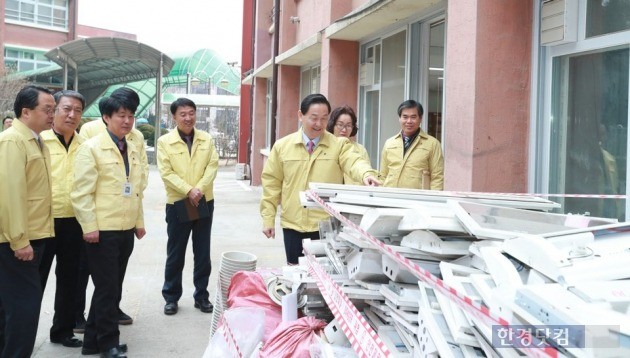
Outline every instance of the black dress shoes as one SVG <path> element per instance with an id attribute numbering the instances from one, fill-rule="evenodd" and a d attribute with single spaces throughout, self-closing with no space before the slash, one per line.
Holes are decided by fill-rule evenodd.
<path id="1" fill-rule="evenodd" d="M 167 315 L 173 315 L 177 313 L 178 311 L 178 306 L 177 302 L 167 302 L 165 306 L 164 307 L 164 314 Z"/>
<path id="2" fill-rule="evenodd" d="M 118 311 L 118 321 L 119 325 L 129 325 L 133 323 L 133 319 L 119 308 Z"/>
<path id="3" fill-rule="evenodd" d="M 99 352 L 98 348 L 95 348 L 83 347 L 81 351 L 82 355 L 94 355 L 99 354 Z M 119 352 L 126 353 L 128 349 L 127 344 L 123 343 L 120 343 L 117 348 Z"/>
<path id="4" fill-rule="evenodd" d="M 121 350 L 118 347 L 114 347 L 105 352 L 101 352 L 100 357 L 103 358 L 127 358 L 127 355 Z"/>
<path id="5" fill-rule="evenodd" d="M 213 312 L 213 306 L 211 302 L 207 299 L 202 299 L 204 300 L 196 300 L 194 304 L 194 307 L 199 309 L 203 312 L 205 313 L 209 313 Z"/>
<path id="6" fill-rule="evenodd" d="M 83 342 L 79 338 L 72 336 L 70 337 L 65 337 L 61 339 L 54 339 L 50 338 L 52 343 L 61 344 L 66 347 L 77 348 L 82 346 Z"/>

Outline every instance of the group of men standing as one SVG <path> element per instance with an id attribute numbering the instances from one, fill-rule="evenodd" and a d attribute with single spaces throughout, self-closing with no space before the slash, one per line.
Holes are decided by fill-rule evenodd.
<path id="1" fill-rule="evenodd" d="M 56 256 L 56 287 L 53 322 L 49 341 L 69 347 L 81 347 L 84 355 L 99 354 L 103 357 L 126 357 L 127 346 L 120 342 L 118 325 L 122 312 L 119 307 L 126 267 L 134 246 L 134 236 L 140 240 L 146 235 L 142 203 L 148 177 L 148 162 L 141 133 L 134 129 L 135 113 L 140 101 L 137 93 L 127 88 L 119 88 L 98 102 L 103 121 L 94 121 L 76 133 L 86 102 L 77 91 L 63 90 L 52 95 L 47 88 L 28 85 L 17 94 L 13 110 L 17 116 L 11 128 L 0 133 L 0 276 L 0 357 L 30 357 L 34 347 L 43 293 L 53 261 Z M 182 294 L 182 273 L 188 236 L 193 233 L 195 306 L 204 312 L 212 312 L 207 286 L 210 273 L 210 234 L 213 210 L 212 188 L 218 165 L 218 157 L 211 137 L 203 131 L 195 130 L 196 108 L 194 103 L 186 99 L 179 99 L 170 106 L 178 128 L 158 140 L 158 164 L 167 192 L 166 214 L 168 239 L 163 295 L 166 302 L 164 314 L 177 313 L 177 302 Z M 94 284 L 94 291 L 82 341 L 74 335 L 77 292 L 80 288 L 79 265 L 82 249 Z M 189 199 L 190 205 L 207 210 L 199 219 L 188 220 L 172 210 L 173 203 Z M 201 200 L 206 200 L 206 205 L 199 205 Z"/>
<path id="2" fill-rule="evenodd" d="M 297 114 L 302 127 L 298 131 L 282 138 L 275 143 L 266 162 L 261 176 L 263 189 L 260 207 L 263 224 L 263 234 L 268 238 L 274 238 L 277 207 L 281 205 L 280 225 L 282 229 L 287 263 L 291 265 L 299 264 L 299 257 L 303 255 L 302 239 L 319 239 L 319 222 L 329 216 L 323 211 L 306 209 L 300 204 L 299 191 L 308 190 L 309 182 L 316 182 L 344 184 L 344 176 L 364 185 L 437 190 L 443 190 L 444 162 L 440 142 L 420 129 L 424 109 L 419 103 L 412 100 L 403 101 L 397 109 L 401 131 L 386 141 L 382 150 L 380 172 L 374 170 L 369 162 L 353 149 L 353 145 L 344 137 L 336 137 L 325 129 L 332 108 L 323 94 L 310 94 L 303 99 Z"/>

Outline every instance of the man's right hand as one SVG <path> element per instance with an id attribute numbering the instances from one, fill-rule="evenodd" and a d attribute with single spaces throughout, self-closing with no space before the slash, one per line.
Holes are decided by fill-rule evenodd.
<path id="1" fill-rule="evenodd" d="M 188 197 L 191 203 L 194 207 L 197 207 L 200 201 L 204 194 L 203 193 L 200 189 L 196 188 L 192 188 L 188 193 Z"/>
<path id="2" fill-rule="evenodd" d="M 275 238 L 275 229 L 273 228 L 267 228 L 263 229 L 263 234 L 268 238 L 276 239 Z"/>
<path id="3" fill-rule="evenodd" d="M 15 250 L 14 253 L 15 257 L 19 260 L 24 261 L 29 261 L 33 260 L 34 256 L 34 252 L 32 247 L 29 243 L 29 245 L 21 249 Z"/>
<path id="4" fill-rule="evenodd" d="M 94 232 L 86 233 L 83 236 L 84 241 L 88 242 L 89 243 L 98 243 L 99 241 L 99 231 L 92 231 Z"/>

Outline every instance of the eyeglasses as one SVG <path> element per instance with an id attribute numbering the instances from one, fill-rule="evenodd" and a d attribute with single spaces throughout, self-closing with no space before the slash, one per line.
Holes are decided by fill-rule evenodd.
<path id="1" fill-rule="evenodd" d="M 334 126 L 340 130 L 344 129 L 350 131 L 354 128 L 354 125 L 352 124 L 344 124 L 340 122 L 337 122 Z"/>
<path id="2" fill-rule="evenodd" d="M 53 107 L 47 107 L 39 108 L 41 107 L 36 107 L 36 109 L 38 109 L 42 112 L 50 116 L 54 114 L 55 108 Z"/>

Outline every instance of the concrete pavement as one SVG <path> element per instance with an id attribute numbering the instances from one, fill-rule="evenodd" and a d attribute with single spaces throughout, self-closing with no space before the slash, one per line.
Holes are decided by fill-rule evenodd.
<path id="1" fill-rule="evenodd" d="M 144 209 L 147 236 L 136 243 L 129 264 L 124 285 L 122 309 L 134 319 L 134 324 L 120 327 L 121 341 L 129 345 L 129 357 L 200 357 L 208 344 L 212 314 L 205 314 L 194 308 L 192 274 L 193 269 L 191 244 L 189 245 L 183 277 L 184 293 L 179 302 L 179 313 L 173 316 L 163 315 L 164 300 L 161 295 L 166 253 L 166 224 L 164 220 L 165 191 L 156 166 L 151 166 L 149 183 L 145 192 Z M 214 299 L 221 254 L 226 251 L 247 251 L 258 256 L 258 267 L 280 268 L 285 262 L 282 239 L 268 240 L 261 233 L 262 223 L 258 210 L 261 191 L 259 187 L 250 187 L 247 181 L 235 181 L 235 165 L 222 165 L 220 169 L 214 186 L 215 196 L 215 207 L 213 224 L 211 253 L 213 268 L 210 284 L 210 298 Z M 50 342 L 48 334 L 52 321 L 54 299 L 55 275 L 51 273 L 44 296 L 33 357 L 81 357 L 80 348 L 68 348 Z M 94 287 L 88 285 L 88 303 Z"/>

